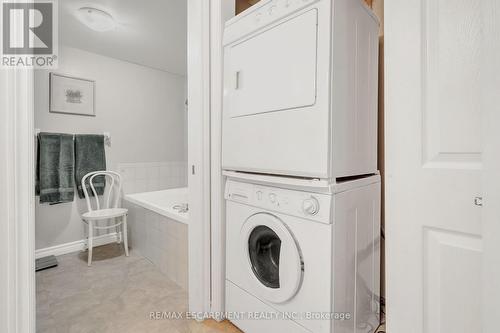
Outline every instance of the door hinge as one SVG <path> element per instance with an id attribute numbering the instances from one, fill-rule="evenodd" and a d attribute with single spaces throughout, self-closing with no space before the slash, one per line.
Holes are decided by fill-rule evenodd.
<path id="1" fill-rule="evenodd" d="M 474 200 L 474 204 L 477 206 L 482 207 L 483 205 L 483 198 L 481 197 L 475 197 Z"/>
<path id="2" fill-rule="evenodd" d="M 195 175 L 195 167 L 196 166 L 192 165 L 192 175 Z"/>

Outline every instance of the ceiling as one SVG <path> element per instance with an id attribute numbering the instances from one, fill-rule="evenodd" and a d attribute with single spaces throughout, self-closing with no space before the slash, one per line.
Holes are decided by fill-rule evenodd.
<path id="1" fill-rule="evenodd" d="M 96 0 L 92 1 L 76 0 L 59 1 L 59 20 L 60 44 L 77 48 L 114 58 L 186 76 L 187 68 L 187 0 Z M 119 24 L 114 30 L 106 32 L 97 32 L 92 30 L 78 20 L 75 16 L 75 12 L 82 7 L 93 7 L 110 13 Z"/>

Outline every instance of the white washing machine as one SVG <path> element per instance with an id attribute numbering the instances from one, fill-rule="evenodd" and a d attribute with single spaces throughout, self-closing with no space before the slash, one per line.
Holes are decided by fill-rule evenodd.
<path id="1" fill-rule="evenodd" d="M 257 177 L 226 171 L 228 178 L 225 194 L 226 202 L 226 310 L 231 321 L 246 333 L 277 332 L 351 333 L 358 332 L 373 332 L 379 323 L 380 198 L 380 176 L 375 176 L 330 186 L 319 181 L 292 179 L 287 183 L 282 177 L 261 176 Z"/>
<path id="2" fill-rule="evenodd" d="M 227 22 L 224 33 L 224 69 L 223 148 L 222 161 L 223 169 L 258 173 L 328 179 L 377 173 L 377 102 L 378 80 L 378 21 L 363 0 L 262 0 L 255 5 Z"/>

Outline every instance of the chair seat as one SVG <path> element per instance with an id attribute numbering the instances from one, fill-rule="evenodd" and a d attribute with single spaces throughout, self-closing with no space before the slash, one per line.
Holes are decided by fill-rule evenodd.
<path id="1" fill-rule="evenodd" d="M 91 211 L 83 214 L 82 217 L 84 220 L 89 221 L 100 220 L 114 218 L 126 215 L 128 213 L 128 209 L 122 208 L 111 208 L 109 209 L 104 209 Z"/>

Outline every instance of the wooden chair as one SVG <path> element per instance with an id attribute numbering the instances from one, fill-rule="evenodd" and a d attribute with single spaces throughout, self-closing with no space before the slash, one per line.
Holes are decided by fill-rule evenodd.
<path id="1" fill-rule="evenodd" d="M 117 232 L 119 244 L 123 238 L 126 257 L 129 256 L 128 248 L 127 219 L 128 210 L 124 208 L 119 208 L 122 184 L 121 177 L 118 173 L 110 171 L 98 171 L 92 172 L 85 175 L 82 180 L 82 186 L 87 205 L 88 211 L 82 215 L 82 219 L 88 226 L 88 266 L 91 266 L 92 258 L 93 240 L 94 230 L 106 230 L 114 228 Z M 110 180 L 107 184 L 108 193 L 103 196 L 105 205 L 103 209 L 101 207 L 93 181 L 99 176 L 103 176 Z M 87 187 L 89 184 L 96 202 L 94 210 L 91 202 Z M 98 226 L 97 221 L 113 220 L 114 224 L 107 226 Z M 122 232 L 118 232 L 121 225 Z M 110 200 L 113 195 L 113 201 Z"/>

